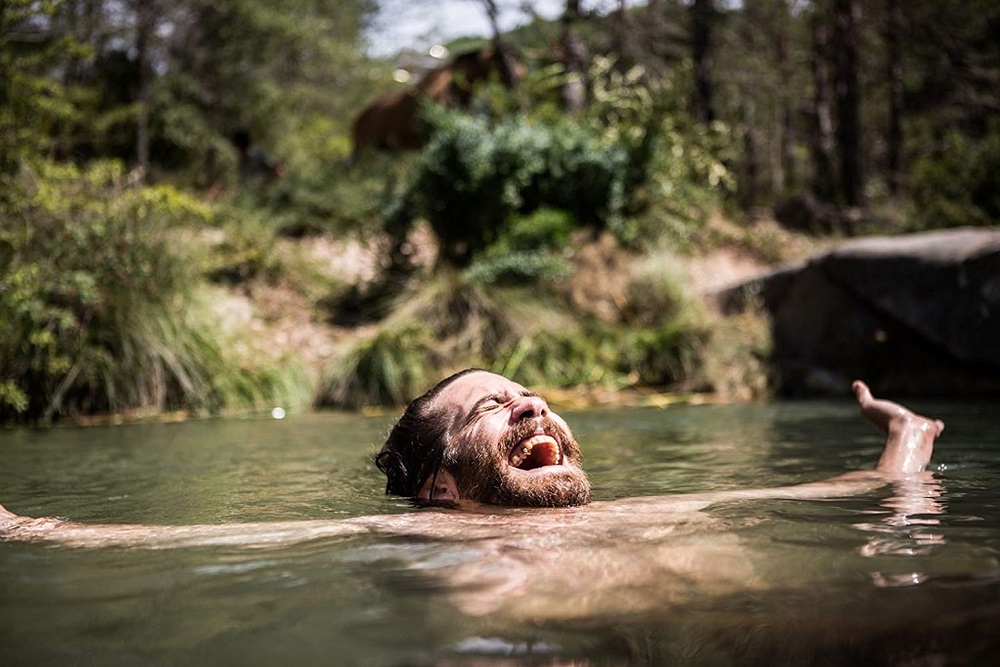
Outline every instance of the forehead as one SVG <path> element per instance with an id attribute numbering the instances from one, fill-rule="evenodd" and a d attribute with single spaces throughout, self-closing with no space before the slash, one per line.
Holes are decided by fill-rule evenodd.
<path id="1" fill-rule="evenodd" d="M 521 395 L 526 391 L 524 387 L 502 376 L 484 371 L 467 374 L 458 378 L 451 383 L 440 392 L 437 398 L 440 407 L 447 410 L 468 411 L 482 398 L 495 395 L 506 396 Z"/>

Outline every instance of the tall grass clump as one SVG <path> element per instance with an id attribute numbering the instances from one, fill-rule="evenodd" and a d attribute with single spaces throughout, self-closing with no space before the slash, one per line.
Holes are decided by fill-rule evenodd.
<path id="1" fill-rule="evenodd" d="M 383 327 L 371 337 L 354 345 L 344 358 L 338 360 L 326 379 L 317 402 L 320 407 L 332 406 L 351 409 L 357 409 L 366 407 L 404 404 L 427 389 L 436 381 L 432 373 L 437 360 L 432 347 L 428 330 L 415 322 L 408 322 L 399 327 Z"/>
<path id="2" fill-rule="evenodd" d="M 356 407 L 404 404 L 452 371 L 467 367 L 484 367 L 528 386 L 591 389 L 619 389 L 630 385 L 659 386 L 685 386 L 698 367 L 698 353 L 705 334 L 697 307 L 674 277 L 653 273 L 654 262 L 649 262 L 650 272 L 637 278 L 628 310 L 643 313 L 641 317 L 609 321 L 571 306 L 557 283 L 542 280 L 494 283 L 482 280 L 475 265 L 466 271 L 439 271 L 434 277 L 403 295 L 390 315 L 378 325 L 377 331 L 331 365 L 319 402 L 320 406 Z"/>
<path id="3" fill-rule="evenodd" d="M 449 371 L 469 366 L 482 366 L 496 348 L 515 334 L 518 324 L 513 313 L 509 311 L 480 285 L 468 281 L 459 271 L 442 271 L 425 283 L 416 286 L 398 297 L 390 315 L 380 323 L 372 335 L 356 343 L 328 369 L 317 403 L 321 406 L 358 407 L 402 404 L 416 396 Z"/>
<path id="4" fill-rule="evenodd" d="M 41 161 L 23 166 L 7 183 L 6 195 L 0 205 L 0 323 L 0 422 L 35 422 L 95 413 L 183 409 L 209 412 L 261 402 L 280 389 L 284 380 L 274 371 L 233 364 L 208 303 L 199 298 L 200 264 L 192 228 L 211 219 L 211 209 L 169 187 L 143 187 L 130 182 L 119 163 L 103 162 L 84 168 Z"/>

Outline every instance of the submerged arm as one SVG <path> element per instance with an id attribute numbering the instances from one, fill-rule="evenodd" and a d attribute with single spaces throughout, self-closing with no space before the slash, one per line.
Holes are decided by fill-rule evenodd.
<path id="1" fill-rule="evenodd" d="M 355 535 L 368 532 L 373 528 L 373 517 L 361 517 L 336 521 L 299 521 L 178 526 L 166 525 L 83 524 L 52 518 L 31 518 L 13 514 L 0 505 L 0 541 L 43 541 L 78 547 L 124 547 L 169 548 L 197 546 L 217 546 L 264 547 L 289 544 L 323 538 Z"/>

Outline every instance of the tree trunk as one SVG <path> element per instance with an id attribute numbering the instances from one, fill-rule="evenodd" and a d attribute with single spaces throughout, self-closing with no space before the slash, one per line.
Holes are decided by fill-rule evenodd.
<path id="1" fill-rule="evenodd" d="M 834 5 L 836 46 L 834 68 L 837 121 L 836 133 L 839 156 L 841 193 L 845 204 L 851 206 L 860 206 L 864 204 L 864 183 L 861 144 L 860 109 L 858 66 L 860 7 L 860 0 L 835 0 Z"/>
<path id="2" fill-rule="evenodd" d="M 617 54 L 621 57 L 630 65 L 635 62 L 635 52 L 636 48 L 632 22 L 628 13 L 626 0 L 619 0 L 618 5 L 612 16 L 611 22 L 612 32 L 612 52 Z"/>
<path id="3" fill-rule="evenodd" d="M 500 58 L 501 68 L 501 76 L 503 84 L 512 90 L 518 86 L 521 78 L 517 60 L 512 46 L 502 36 L 498 22 L 498 9 L 495 0 L 483 0 L 488 20 L 490 24 L 494 46 Z"/>
<path id="4" fill-rule="evenodd" d="M 743 172 L 738 191 L 740 207 L 745 211 L 751 210 L 758 202 L 758 186 L 760 170 L 760 164 L 757 139 L 755 131 L 754 118 L 754 103 L 751 95 L 745 94 L 741 105 L 743 145 Z"/>
<path id="5" fill-rule="evenodd" d="M 889 94 L 889 116 L 886 140 L 887 144 L 887 180 L 890 193 L 894 195 L 899 193 L 903 172 L 903 131 L 902 127 L 903 97 L 902 65 L 901 58 L 902 11 L 899 0 L 886 0 L 885 42 L 886 46 L 886 76 Z"/>
<path id="6" fill-rule="evenodd" d="M 581 112 L 586 103 L 586 87 L 587 51 L 586 46 L 578 33 L 577 27 L 580 20 L 580 0 L 567 0 L 562 18 L 562 43 L 567 80 L 562 90 L 564 107 L 568 114 L 573 115 Z"/>
<path id="7" fill-rule="evenodd" d="M 155 25 L 155 10 L 152 0 L 136 0 L 136 48 L 138 72 L 136 139 L 136 174 L 138 182 L 145 182 L 149 164 L 149 119 L 151 67 L 151 42 Z"/>
<path id="8" fill-rule="evenodd" d="M 772 184 L 773 193 L 779 197 L 796 186 L 796 166 L 794 149 L 795 139 L 793 124 L 792 94 L 787 88 L 792 79 L 793 67 L 790 56 L 790 44 L 791 38 L 789 33 L 790 15 L 786 2 L 779 2 L 781 14 L 775 45 L 777 65 L 783 84 L 781 88 L 780 102 L 776 108 L 778 135 L 777 146 L 778 154 L 773 171 Z"/>
<path id="9" fill-rule="evenodd" d="M 695 79 L 693 105 L 697 117 L 706 125 L 714 120 L 712 74 L 713 66 L 711 44 L 712 29 L 715 17 L 714 0 L 694 0 L 690 8 L 691 22 L 691 45 Z"/>
<path id="10" fill-rule="evenodd" d="M 812 32 L 813 42 L 812 67 L 814 90 L 811 137 L 810 142 L 814 166 L 812 189 L 815 196 L 824 201 L 833 201 L 837 190 L 833 162 L 834 138 L 830 95 L 828 30 L 825 22 L 826 18 L 818 2 L 812 20 Z"/>
<path id="11" fill-rule="evenodd" d="M 739 96 L 740 124 L 739 128 L 743 145 L 739 167 L 737 198 L 740 208 L 746 212 L 758 204 L 761 166 L 760 146 L 757 123 L 755 94 L 760 83 L 751 68 L 745 67 L 739 70 L 736 79 Z M 761 34 L 760 29 L 763 23 L 758 11 L 760 7 L 755 3 L 747 1 L 744 5 L 743 19 L 739 25 L 738 34 L 743 52 L 750 54 L 757 52 L 757 36 Z"/>

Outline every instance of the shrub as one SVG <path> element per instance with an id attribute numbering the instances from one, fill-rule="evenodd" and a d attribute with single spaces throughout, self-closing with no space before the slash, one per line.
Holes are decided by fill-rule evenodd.
<path id="1" fill-rule="evenodd" d="M 399 328 L 385 327 L 370 338 L 357 344 L 344 358 L 338 361 L 334 371 L 327 379 L 317 402 L 321 406 L 334 406 L 355 409 L 368 406 L 391 405 L 402 405 L 426 390 L 431 385 L 433 358 L 429 351 L 430 338 L 427 329 L 415 323 L 409 323 Z"/>
<path id="2" fill-rule="evenodd" d="M 663 79 L 649 79 L 639 66 L 619 73 L 614 62 L 599 58 L 595 63 L 595 103 L 588 108 L 588 119 L 593 126 L 605 127 L 605 133 L 626 145 L 631 158 L 628 185 L 629 207 L 619 226 L 613 229 L 619 241 L 632 245 L 641 245 L 662 238 L 677 246 L 689 244 L 692 237 L 701 233 L 707 213 L 717 209 L 735 190 L 735 179 L 725 163 L 736 161 L 729 129 L 719 121 L 707 126 L 691 118 L 687 111 L 686 85 L 681 84 L 687 74 L 682 67 Z"/>
<path id="3" fill-rule="evenodd" d="M 569 212 L 579 225 L 603 226 L 621 213 L 627 158 L 619 146 L 603 144 L 595 134 L 570 120 L 537 122 L 511 117 L 493 125 L 487 119 L 440 108 L 431 108 L 426 115 L 435 131 L 419 162 L 413 182 L 395 211 L 408 220 L 421 216 L 428 220 L 439 241 L 441 261 L 462 268 L 488 247 L 502 238 L 514 217 L 545 207 Z"/>
<path id="4" fill-rule="evenodd" d="M 566 387 L 624 386 L 630 383 L 628 369 L 621 362 L 621 331 L 593 322 L 578 321 L 575 326 L 558 330 L 540 330 L 531 336 L 519 339 L 498 353 L 490 365 L 495 371 L 527 386 Z"/>
<path id="5" fill-rule="evenodd" d="M 11 180 L 0 216 L 0 243 L 8 260 L 0 268 L 0 320 L 4 332 L 0 340 L 0 421 L 47 421 L 62 415 L 141 409 L 215 410 L 262 400 L 280 385 L 281 379 L 273 372 L 230 363 L 208 304 L 196 298 L 200 262 L 185 234 L 191 223 L 210 220 L 211 210 L 170 187 L 141 187 L 130 184 L 119 163 L 103 162 L 85 169 L 43 162 L 26 166 Z"/>
<path id="6" fill-rule="evenodd" d="M 565 279 L 573 273 L 573 267 L 566 254 L 574 227 L 573 217 L 565 211 L 547 208 L 543 208 L 527 215 L 515 215 L 497 242 L 486 249 L 473 263 L 467 272 L 470 279 L 476 282 L 491 283 Z"/>
<path id="7" fill-rule="evenodd" d="M 990 133 L 982 140 L 973 140 L 957 131 L 949 133 L 939 154 L 919 160 L 913 167 L 913 198 L 916 217 L 921 227 L 930 228 L 993 224 L 1000 220 L 1000 122 L 992 124 Z"/>

